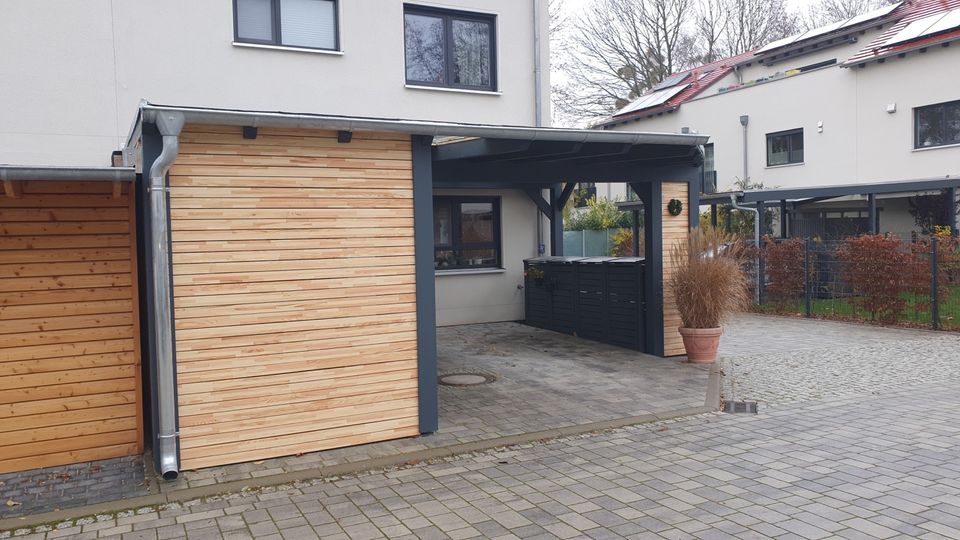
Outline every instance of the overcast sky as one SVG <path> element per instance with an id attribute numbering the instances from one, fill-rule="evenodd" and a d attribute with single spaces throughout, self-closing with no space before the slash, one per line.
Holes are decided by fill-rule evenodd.
<path id="1" fill-rule="evenodd" d="M 564 0 L 564 7 L 569 15 L 575 15 L 581 13 L 583 10 L 592 0 Z M 808 5 L 812 4 L 813 0 L 787 0 L 787 4 L 794 10 L 805 10 Z"/>

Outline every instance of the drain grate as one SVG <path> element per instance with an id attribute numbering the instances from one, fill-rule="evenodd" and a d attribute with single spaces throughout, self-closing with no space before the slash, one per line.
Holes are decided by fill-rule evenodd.
<path id="1" fill-rule="evenodd" d="M 757 414 L 758 412 L 757 401 L 728 401 L 724 403 L 724 412 L 729 413 L 748 413 Z"/>
<path id="2" fill-rule="evenodd" d="M 439 376 L 439 383 L 448 386 L 472 386 L 486 384 L 496 381 L 496 377 L 490 374 L 474 373 L 452 373 Z"/>

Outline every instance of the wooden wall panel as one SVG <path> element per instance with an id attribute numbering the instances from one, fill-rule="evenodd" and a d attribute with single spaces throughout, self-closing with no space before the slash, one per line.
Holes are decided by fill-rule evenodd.
<path id="1" fill-rule="evenodd" d="M 180 155 L 171 171 L 171 212 L 177 360 L 182 467 L 190 469 L 266 458 L 418 435 L 417 362 L 411 145 L 409 138 L 398 134 L 357 132 L 349 144 L 337 143 L 335 131 L 260 128 L 256 139 L 243 139 L 240 127 L 187 125 L 182 135 Z"/>
<path id="2" fill-rule="evenodd" d="M 0 408 L 0 473 L 132 455 L 142 451 L 142 423 L 135 236 L 135 209 L 130 185 L 122 185 L 119 196 L 114 196 L 114 184 L 105 182 L 19 182 L 18 197 L 0 196 Z"/>
<path id="3" fill-rule="evenodd" d="M 662 184 L 662 203 L 661 207 L 663 230 L 663 282 L 664 356 L 677 356 L 686 354 L 678 329 L 682 324 L 672 290 L 669 286 L 668 282 L 674 267 L 671 257 L 671 250 L 678 241 L 685 241 L 689 233 L 689 206 L 688 183 L 668 182 Z M 674 216 L 670 215 L 667 207 L 671 199 L 677 199 L 683 202 L 683 210 L 680 215 Z"/>

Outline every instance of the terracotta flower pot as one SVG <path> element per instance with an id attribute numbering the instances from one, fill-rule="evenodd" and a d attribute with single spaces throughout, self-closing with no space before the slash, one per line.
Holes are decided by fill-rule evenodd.
<path id="1" fill-rule="evenodd" d="M 689 361 L 695 363 L 709 364 L 715 362 L 717 355 L 722 328 L 685 328 L 681 327 L 678 330 L 682 337 Z"/>

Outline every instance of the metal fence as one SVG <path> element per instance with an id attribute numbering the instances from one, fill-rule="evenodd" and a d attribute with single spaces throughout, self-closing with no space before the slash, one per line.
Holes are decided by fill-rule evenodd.
<path id="1" fill-rule="evenodd" d="M 903 242 L 898 237 L 874 236 L 850 237 L 844 240 L 824 242 L 805 239 L 769 240 L 762 243 L 760 251 L 760 274 L 764 278 L 760 284 L 757 310 L 762 312 L 800 315 L 811 317 L 875 322 L 883 324 L 926 327 L 949 330 L 960 330 L 960 244 L 956 239 L 944 238 Z M 752 291 L 756 289 L 756 270 L 747 272 Z"/>

